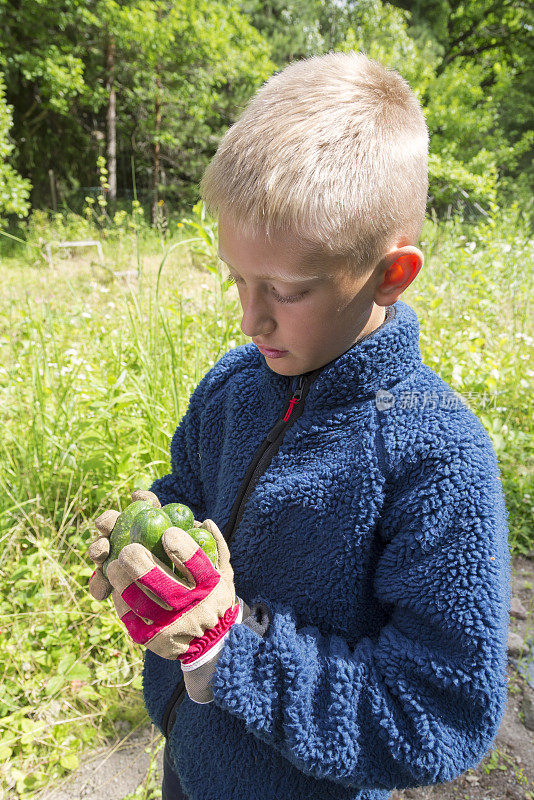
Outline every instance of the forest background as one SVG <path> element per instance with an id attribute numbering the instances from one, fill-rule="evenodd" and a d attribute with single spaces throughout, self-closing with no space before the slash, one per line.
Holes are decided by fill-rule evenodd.
<path id="1" fill-rule="evenodd" d="M 89 1 L 0 0 L 0 213 L 26 215 L 32 209 L 62 206 L 81 212 L 87 194 L 94 196 L 100 192 L 95 169 L 97 156 L 107 156 L 109 201 L 133 197 L 132 157 L 138 197 L 151 208 L 152 222 L 168 208 L 184 210 L 196 202 L 198 181 L 219 140 L 254 90 L 271 74 L 292 60 L 335 50 L 361 49 L 404 75 L 422 101 L 431 133 L 430 203 L 438 212 L 462 199 L 487 210 L 491 203 L 525 199 L 532 186 L 533 101 L 533 11 L 529 2 L 479 0 L 382 3 L 377 0 L 243 0 L 179 0 L 175 2 L 97 0 Z"/>
<path id="2" fill-rule="evenodd" d="M 108 507 L 123 508 L 133 488 L 169 471 L 169 440 L 198 381 L 225 351 L 248 340 L 240 332 L 239 303 L 216 255 L 216 225 L 198 201 L 198 182 L 220 139 L 260 84 L 291 60 L 335 51 L 363 50 L 408 79 L 423 104 L 431 136 L 428 214 L 421 241 L 426 266 L 405 296 L 420 316 L 422 357 L 469 403 L 490 434 L 500 463 L 509 514 L 511 552 L 526 555 L 533 553 L 534 436 L 532 295 L 534 12 L 531 3 L 485 0 L 385 3 L 378 0 L 173 0 L 65 0 L 0 0 L 0 419 L 3 434 L 0 440 L 0 653 L 0 796 L 27 798 L 77 768 L 80 751 L 147 722 L 140 695 L 142 653 L 126 638 L 109 601 L 99 605 L 86 592 L 92 568 L 85 557 L 95 516 Z M 63 242 L 98 240 L 103 258 L 90 249 L 58 248 Z"/>

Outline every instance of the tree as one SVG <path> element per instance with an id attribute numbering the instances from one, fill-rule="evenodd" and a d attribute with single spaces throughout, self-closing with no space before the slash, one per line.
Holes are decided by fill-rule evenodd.
<path id="1" fill-rule="evenodd" d="M 319 0 L 242 0 L 240 7 L 242 11 L 271 47 L 272 58 L 278 68 L 281 68 L 290 61 L 308 57 L 326 51 L 335 44 L 331 34 L 335 26 L 336 15 L 341 15 L 342 11 L 333 6 L 329 1 Z"/>
<path id="2" fill-rule="evenodd" d="M 459 155 L 464 151 L 479 152 L 477 173 L 483 177 L 487 164 L 496 173 L 503 202 L 521 195 L 526 199 L 530 196 L 533 179 L 534 99 L 531 88 L 534 78 L 534 6 L 524 0 L 437 0 L 393 0 L 393 4 L 411 12 L 410 36 L 417 42 L 422 37 L 431 37 L 438 57 L 435 63 L 436 80 L 428 85 L 422 101 L 432 110 L 439 147 L 456 148 Z M 458 103 L 450 90 L 455 85 L 463 96 L 463 103 Z M 446 110 L 450 101 L 457 112 L 452 119 Z"/>
<path id="3" fill-rule="evenodd" d="M 532 11 L 526 0 L 445 0 L 382 2 L 378 0 L 121 0 L 47 0 L 0 0 L 0 69 L 5 75 L 5 99 L 12 112 L 10 166 L 32 185 L 31 200 L 35 206 L 50 206 L 49 169 L 55 170 L 60 199 L 80 209 L 88 186 L 97 184 L 96 157 L 107 155 L 109 200 L 130 188 L 132 155 L 135 162 L 135 178 L 140 197 L 151 202 L 154 217 L 163 202 L 179 211 L 197 202 L 199 177 L 221 138 L 258 86 L 287 62 L 335 50 L 360 49 L 405 76 L 423 103 L 431 135 L 431 193 L 441 208 L 464 192 L 481 205 L 493 200 L 497 186 L 527 193 L 532 174 L 534 103 L 530 89 L 533 74 Z"/>
<path id="4" fill-rule="evenodd" d="M 267 4 L 254 0 L 243 0 L 242 5 L 260 31 L 273 45 L 273 56 L 281 69 L 292 56 L 304 57 L 334 50 L 362 50 L 372 58 L 398 71 L 407 79 L 422 103 L 430 130 L 430 194 L 433 207 L 438 211 L 461 201 L 486 207 L 495 199 L 500 180 L 503 188 L 505 178 L 517 188 L 517 178 L 525 188 L 532 177 L 530 154 L 533 138 L 532 100 L 527 88 L 532 54 L 516 41 L 521 31 L 528 37 L 531 30 L 528 6 L 503 0 L 498 2 L 471 0 L 466 4 L 445 0 L 385 3 L 380 0 L 268 0 Z M 507 114 L 513 104 L 516 108 L 515 114 Z M 304 36 L 313 29 L 314 37 Z"/>
<path id="5" fill-rule="evenodd" d="M 439 77 L 452 62 L 479 61 L 483 54 L 491 54 L 493 60 L 515 65 L 520 51 L 532 50 L 534 13 L 532 5 L 524 0 L 450 0 L 432 0 L 424 3 L 420 0 L 394 0 L 393 5 L 406 9 L 411 13 L 414 34 L 423 31 L 431 34 L 441 47 L 442 55 L 435 71 Z"/>
<path id="6" fill-rule="evenodd" d="M 121 138 L 135 153 L 138 182 L 159 199 L 177 206 L 191 206 L 198 198 L 198 182 L 221 137 L 253 92 L 276 68 L 270 60 L 268 45 L 231 0 L 176 0 L 169 2 L 159 2 L 138 3 L 124 15 L 123 27 L 128 33 L 128 40 L 123 42 L 120 79 L 123 88 L 118 99 L 118 116 L 121 120 Z M 158 168 L 165 171 L 165 183 L 156 174 L 156 152 Z"/>
<path id="7" fill-rule="evenodd" d="M 60 197 L 70 203 L 83 200 L 82 187 L 96 184 L 96 158 L 107 148 L 108 161 L 113 162 L 113 142 L 116 135 L 117 181 L 130 182 L 130 156 L 135 155 L 137 185 L 149 195 L 154 187 L 160 192 L 160 176 L 155 168 L 155 153 L 159 149 L 159 163 L 167 178 L 166 192 L 177 202 L 189 204 L 196 199 L 196 184 L 221 135 L 237 114 L 240 105 L 274 69 L 266 42 L 241 14 L 234 0 L 168 0 L 97 0 L 89 5 L 72 0 L 37 3 L 33 0 L 0 0 L 0 52 L 9 53 L 3 60 L 8 101 L 13 107 L 14 165 L 31 180 L 33 205 L 50 205 L 48 170 L 53 167 L 58 179 Z M 156 124 L 157 94 L 162 119 Z M 155 81 L 159 63 L 159 88 Z M 109 192 L 113 187 L 110 168 Z"/>
<path id="8" fill-rule="evenodd" d="M 79 157 L 89 144 L 89 136 L 73 111 L 79 98 L 88 90 L 84 80 L 84 64 L 78 48 L 78 38 L 83 28 L 81 7 L 77 0 L 51 0 L 46 3 L 36 3 L 29 0 L 0 0 L 0 68 L 4 71 L 7 101 L 13 108 L 13 124 L 12 135 L 16 145 L 13 155 L 14 166 L 32 182 L 32 203 L 50 204 L 48 171 L 51 167 L 60 177 L 60 190 L 64 188 L 62 183 L 71 179 L 74 164 L 85 161 Z"/>
<path id="9" fill-rule="evenodd" d="M 31 187 L 30 183 L 19 175 L 7 161 L 14 147 L 8 136 L 12 123 L 12 110 L 5 101 L 5 87 L 3 77 L 0 73 L 0 222 L 4 222 L 3 215 L 8 214 L 16 214 L 20 217 L 26 216 L 29 209 L 28 199 Z"/>

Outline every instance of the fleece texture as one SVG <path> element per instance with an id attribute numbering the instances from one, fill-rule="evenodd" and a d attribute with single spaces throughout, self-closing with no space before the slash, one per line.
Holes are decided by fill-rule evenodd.
<path id="1" fill-rule="evenodd" d="M 504 713 L 507 696 L 507 635 L 511 589 L 507 519 L 498 464 L 489 437 L 475 415 L 420 358 L 418 317 L 410 307 L 399 300 L 388 323 L 325 366 L 312 382 L 301 417 L 286 431 L 280 447 L 250 496 L 230 547 L 236 592 L 247 604 L 263 603 L 270 617 L 264 635 L 243 623 L 231 627 L 212 680 L 214 703 L 199 705 L 185 697 L 169 737 L 170 756 L 187 796 L 196 800 L 387 800 L 392 790 L 448 782 L 477 765 L 489 751 Z M 237 491 L 257 448 L 283 413 L 289 381 L 296 387 L 299 378 L 274 374 L 252 342 L 227 352 L 199 383 L 171 443 L 172 472 L 151 486 L 162 503 L 183 502 L 191 507 L 197 520 L 211 518 L 224 531 Z M 182 674 L 179 664 L 145 651 L 143 697 L 152 720 L 161 730 L 164 710 Z"/>

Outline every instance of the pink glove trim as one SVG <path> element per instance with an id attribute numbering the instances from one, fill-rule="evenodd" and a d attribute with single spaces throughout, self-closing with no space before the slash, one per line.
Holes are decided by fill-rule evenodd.
<path id="1" fill-rule="evenodd" d="M 125 602 L 132 610 L 125 613 L 121 618 L 130 635 L 135 642 L 144 645 L 163 630 L 208 596 L 221 580 L 221 575 L 213 567 L 208 557 L 199 547 L 185 564 L 198 584 L 190 590 L 159 567 L 155 566 L 124 589 L 121 595 Z M 164 608 L 149 597 L 137 584 L 144 586 L 166 603 L 172 606 L 170 610 Z M 145 622 L 144 617 L 152 622 Z"/>
<path id="2" fill-rule="evenodd" d="M 132 611 L 127 611 L 121 618 L 131 637 L 135 642 L 143 645 L 150 641 L 153 637 L 173 621 L 173 616 L 170 616 L 168 620 L 163 622 L 157 626 L 144 622 L 137 614 Z M 165 612 L 171 615 L 174 612 Z"/>
<path id="3" fill-rule="evenodd" d="M 159 567 L 155 566 L 146 573 L 133 582 L 122 592 L 122 596 L 127 605 L 141 615 L 157 622 L 162 611 L 169 613 L 149 597 L 137 584 L 143 585 L 174 609 L 180 612 L 179 616 L 205 598 L 217 585 L 222 577 L 213 567 L 209 559 L 199 547 L 190 559 L 184 563 L 195 579 L 196 586 L 191 589 L 185 586 L 176 579 L 170 576 Z M 206 569 L 206 560 L 210 567 Z"/>
<path id="4" fill-rule="evenodd" d="M 240 608 L 239 604 L 227 609 L 223 616 L 215 626 L 204 633 L 202 637 L 198 637 L 191 640 L 187 652 L 177 658 L 185 664 L 189 664 L 202 656 L 205 652 L 211 648 L 226 634 L 229 629 L 235 622 L 238 616 Z"/>

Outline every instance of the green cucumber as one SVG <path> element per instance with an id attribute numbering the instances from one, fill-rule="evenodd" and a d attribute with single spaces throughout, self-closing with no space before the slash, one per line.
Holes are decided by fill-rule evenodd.
<path id="1" fill-rule="evenodd" d="M 194 516 L 192 510 L 184 504 L 176 503 L 171 503 L 159 508 L 154 508 L 150 501 L 140 500 L 132 503 L 120 514 L 110 535 L 110 553 L 103 565 L 103 573 L 107 576 L 107 565 L 118 556 L 123 547 L 130 543 L 136 542 L 143 545 L 167 566 L 175 571 L 175 566 L 168 556 L 163 546 L 162 539 L 163 534 L 169 527 L 178 527 L 187 532 L 208 556 L 215 567 L 217 567 L 218 553 L 216 541 L 210 532 L 205 529 L 194 527 Z"/>
<path id="2" fill-rule="evenodd" d="M 154 554 L 154 556 L 168 566 L 172 568 L 173 565 L 166 552 L 163 546 L 162 539 L 163 533 L 172 526 L 171 520 L 162 508 L 152 508 L 141 511 L 136 516 L 131 526 L 130 533 L 130 543 L 136 542 L 141 544 Z"/>
<path id="3" fill-rule="evenodd" d="M 187 531 L 194 526 L 194 516 L 192 510 L 184 504 L 176 503 L 171 503 L 162 507 L 162 509 L 170 519 L 173 527 L 177 527 Z"/>
<path id="4" fill-rule="evenodd" d="M 115 560 L 124 546 L 130 542 L 130 528 L 137 514 L 144 510 L 153 508 L 149 501 L 140 500 L 132 503 L 120 514 L 110 535 L 110 551 L 108 557 L 103 565 L 103 572 L 106 577 L 107 573 L 107 567 L 111 561 Z"/>
<path id="5" fill-rule="evenodd" d="M 218 550 L 216 542 L 212 534 L 208 531 L 202 528 L 193 528 L 187 531 L 187 532 L 201 548 L 211 560 L 213 566 L 217 568 L 218 554 Z"/>

